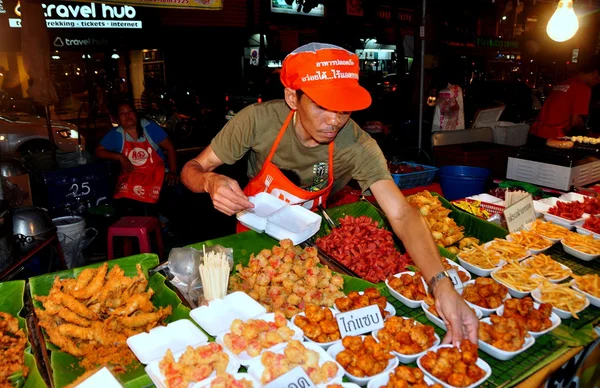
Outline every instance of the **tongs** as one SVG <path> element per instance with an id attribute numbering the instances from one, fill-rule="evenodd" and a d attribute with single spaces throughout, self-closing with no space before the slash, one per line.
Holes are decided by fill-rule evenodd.
<path id="1" fill-rule="evenodd" d="M 335 222 L 322 205 L 318 205 L 318 207 L 323 216 L 328 224 L 329 224 L 331 228 L 339 228 L 339 225 Z"/>

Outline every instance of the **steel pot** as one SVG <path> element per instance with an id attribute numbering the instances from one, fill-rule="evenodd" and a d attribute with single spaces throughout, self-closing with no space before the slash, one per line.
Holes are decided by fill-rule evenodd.
<path id="1" fill-rule="evenodd" d="M 56 227 L 45 210 L 40 207 L 27 207 L 17 208 L 12 211 L 13 235 L 17 243 L 17 247 L 23 251 L 26 251 L 32 248 L 37 241 L 44 241 L 53 235 L 56 231 Z"/>

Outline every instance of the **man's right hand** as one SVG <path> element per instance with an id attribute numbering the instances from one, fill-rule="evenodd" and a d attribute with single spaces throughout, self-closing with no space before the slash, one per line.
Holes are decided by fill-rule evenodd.
<path id="1" fill-rule="evenodd" d="M 122 170 L 126 172 L 132 172 L 134 169 L 134 167 L 130 160 L 125 156 L 121 154 L 119 160 Z"/>
<path id="2" fill-rule="evenodd" d="M 214 205 L 215 209 L 227 215 L 232 215 L 244 210 L 255 207 L 244 194 L 237 181 L 223 175 L 211 173 L 209 177 L 206 178 L 205 191 L 209 193 Z"/>

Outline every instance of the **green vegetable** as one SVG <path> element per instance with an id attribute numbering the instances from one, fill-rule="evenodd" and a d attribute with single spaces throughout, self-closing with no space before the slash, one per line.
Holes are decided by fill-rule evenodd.
<path id="1" fill-rule="evenodd" d="M 8 378 L 8 382 L 15 388 L 19 388 L 24 387 L 25 383 L 25 379 L 22 371 L 18 371 L 9 376 Z"/>

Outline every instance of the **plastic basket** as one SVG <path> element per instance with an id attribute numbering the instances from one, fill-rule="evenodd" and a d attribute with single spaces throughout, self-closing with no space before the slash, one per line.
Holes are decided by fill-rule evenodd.
<path id="1" fill-rule="evenodd" d="M 414 163 L 402 162 L 404 164 L 409 165 L 414 167 L 419 166 L 423 167 L 425 169 L 423 171 L 401 174 L 391 174 L 397 186 L 401 189 L 407 189 L 422 186 L 430 185 L 432 182 L 436 172 L 438 168 L 426 165 L 418 164 Z"/>

